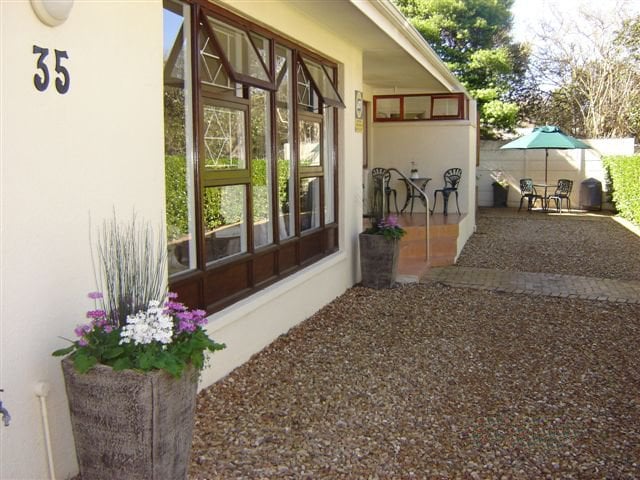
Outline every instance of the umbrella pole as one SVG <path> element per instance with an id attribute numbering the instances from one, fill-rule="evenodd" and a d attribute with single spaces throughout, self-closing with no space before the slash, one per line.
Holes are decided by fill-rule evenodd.
<path id="1" fill-rule="evenodd" d="M 545 184 L 549 183 L 548 182 L 547 176 L 548 170 L 548 149 L 545 148 Z"/>

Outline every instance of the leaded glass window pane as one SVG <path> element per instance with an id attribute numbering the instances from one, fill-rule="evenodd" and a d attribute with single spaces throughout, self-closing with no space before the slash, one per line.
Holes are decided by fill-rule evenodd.
<path id="1" fill-rule="evenodd" d="M 205 28 L 201 24 L 199 32 L 200 69 L 200 79 L 203 84 L 215 87 L 219 87 L 230 91 L 234 86 L 224 67 L 222 62 L 219 56 L 216 52 L 212 42 Z"/>
<path id="2" fill-rule="evenodd" d="M 215 169 L 246 169 L 245 126 L 245 111 L 222 106 L 205 104 L 203 115 L 204 125 L 205 167 Z"/>
<path id="3" fill-rule="evenodd" d="M 252 43 L 248 34 L 243 30 L 222 23 L 208 16 L 209 23 L 219 43 L 222 50 L 221 54 L 225 55 L 228 62 L 236 74 L 242 75 L 257 79 L 263 82 L 270 83 L 271 79 L 264 63 L 260 55 Z"/>
<path id="4" fill-rule="evenodd" d="M 345 106 L 339 94 L 336 89 L 332 79 L 326 69 L 326 67 L 306 58 L 302 59 L 301 60 L 307 68 L 313 82 L 324 102 L 325 103 L 334 106 L 345 108 Z"/>
<path id="5" fill-rule="evenodd" d="M 305 71 L 299 63 L 297 71 L 297 98 L 298 104 L 308 111 L 314 112 L 318 112 L 319 108 L 319 104 L 318 97 L 312 84 Z"/>

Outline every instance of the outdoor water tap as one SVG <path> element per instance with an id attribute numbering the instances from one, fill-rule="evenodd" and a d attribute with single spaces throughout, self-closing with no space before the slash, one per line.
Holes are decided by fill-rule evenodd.
<path id="1" fill-rule="evenodd" d="M 8 411 L 3 407 L 2 402 L 1 400 L 0 402 L 0 414 L 3 418 L 4 427 L 5 426 L 9 426 L 11 419 L 11 417 Z M 1 390 L 0 388 L 0 392 L 3 392 L 2 388 Z"/>
<path id="2" fill-rule="evenodd" d="M 2 405 L 2 401 L 0 401 L 0 414 L 3 418 L 4 427 L 5 426 L 9 426 L 11 419 L 11 417 L 8 411 Z"/>

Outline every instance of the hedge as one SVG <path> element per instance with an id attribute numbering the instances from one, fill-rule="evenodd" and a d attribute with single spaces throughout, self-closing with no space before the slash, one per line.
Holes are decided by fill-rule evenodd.
<path id="1" fill-rule="evenodd" d="M 183 155 L 165 155 L 166 212 L 168 235 L 170 241 L 188 234 L 188 203 L 186 183 L 186 161 Z M 213 229 L 228 222 L 235 222 L 241 220 L 243 198 L 236 194 L 227 195 L 223 198 L 221 190 L 207 187 L 204 191 L 203 211 L 204 223 L 208 229 Z M 255 219 L 268 218 L 269 210 L 269 194 L 266 179 L 266 163 L 264 159 L 253 159 L 252 164 L 252 181 L 254 189 L 253 202 L 253 215 Z M 282 211 L 288 211 L 288 191 L 289 161 L 282 159 L 278 159 L 278 194 L 282 204 Z"/>
<path id="2" fill-rule="evenodd" d="M 631 156 L 609 156 L 603 157 L 603 161 L 612 190 L 612 199 L 617 210 L 620 216 L 640 226 L 640 155 L 633 155 Z"/>

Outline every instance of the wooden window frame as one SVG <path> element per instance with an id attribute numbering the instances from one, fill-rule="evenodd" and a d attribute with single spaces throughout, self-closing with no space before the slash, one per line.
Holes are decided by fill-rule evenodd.
<path id="1" fill-rule="evenodd" d="M 339 164 L 338 147 L 339 116 L 334 114 L 333 127 L 334 182 L 333 205 L 335 222 L 325 226 L 324 155 L 321 150 L 321 166 L 301 167 L 299 163 L 298 123 L 303 117 L 321 121 L 320 148 L 324 149 L 324 122 L 321 114 L 305 111 L 298 106 L 296 92 L 290 96 L 293 131 L 293 160 L 291 174 L 295 180 L 294 189 L 290 194 L 295 200 L 295 231 L 294 236 L 280 239 L 278 228 L 278 179 L 275 124 L 276 120 L 276 93 L 279 81 L 275 69 L 275 43 L 291 50 L 292 65 L 288 68 L 290 89 L 297 88 L 298 59 L 303 56 L 319 64 L 334 88 L 337 95 L 336 80 L 337 65 L 302 46 L 233 14 L 217 5 L 197 0 L 182 0 L 180 3 L 190 5 L 191 47 L 187 54 L 191 55 L 191 107 L 193 119 L 194 171 L 196 238 L 196 268 L 174 274 L 169 279 L 169 288 L 179 294 L 181 300 L 191 307 L 204 309 L 210 314 L 236 302 L 327 256 L 339 249 L 337 214 L 339 205 L 337 168 Z M 204 235 L 202 194 L 208 186 L 244 185 L 246 189 L 246 220 L 247 250 L 207 264 Z M 249 96 L 249 88 L 258 88 L 267 91 L 270 145 L 267 158 L 271 166 L 271 185 L 272 193 L 271 210 L 273 242 L 259 247 L 254 247 L 251 177 L 251 107 Z M 246 166 L 241 169 L 217 169 L 204 167 L 204 134 L 203 113 L 205 103 L 246 110 L 245 121 L 246 136 L 245 143 Z M 266 84 L 233 71 L 208 22 L 208 17 L 245 31 L 254 49 L 256 49 L 252 34 L 257 34 L 269 41 L 269 63 L 266 67 L 271 81 Z M 202 25 L 211 40 L 229 77 L 236 83 L 236 87 L 225 91 L 205 85 L 200 80 L 199 31 Z M 306 177 L 318 177 L 320 226 L 300 232 L 300 181 Z M 320 100 L 320 108 L 339 108 L 334 99 L 325 100 L 311 79 Z M 263 57 L 257 52 L 262 62 Z"/>
<path id="2" fill-rule="evenodd" d="M 468 108 L 466 108 L 465 95 L 461 93 L 431 93 L 427 94 L 408 94 L 376 95 L 373 96 L 373 122 L 417 122 L 445 120 L 468 120 Z M 429 114 L 429 118 L 405 118 L 405 98 L 413 98 L 415 97 L 429 97 L 430 101 Z M 397 99 L 399 103 L 399 117 L 379 117 L 378 100 L 388 100 L 390 99 Z M 451 115 L 434 115 L 434 105 L 436 100 L 446 100 L 448 99 L 457 99 L 458 103 L 458 108 L 456 113 Z"/>

